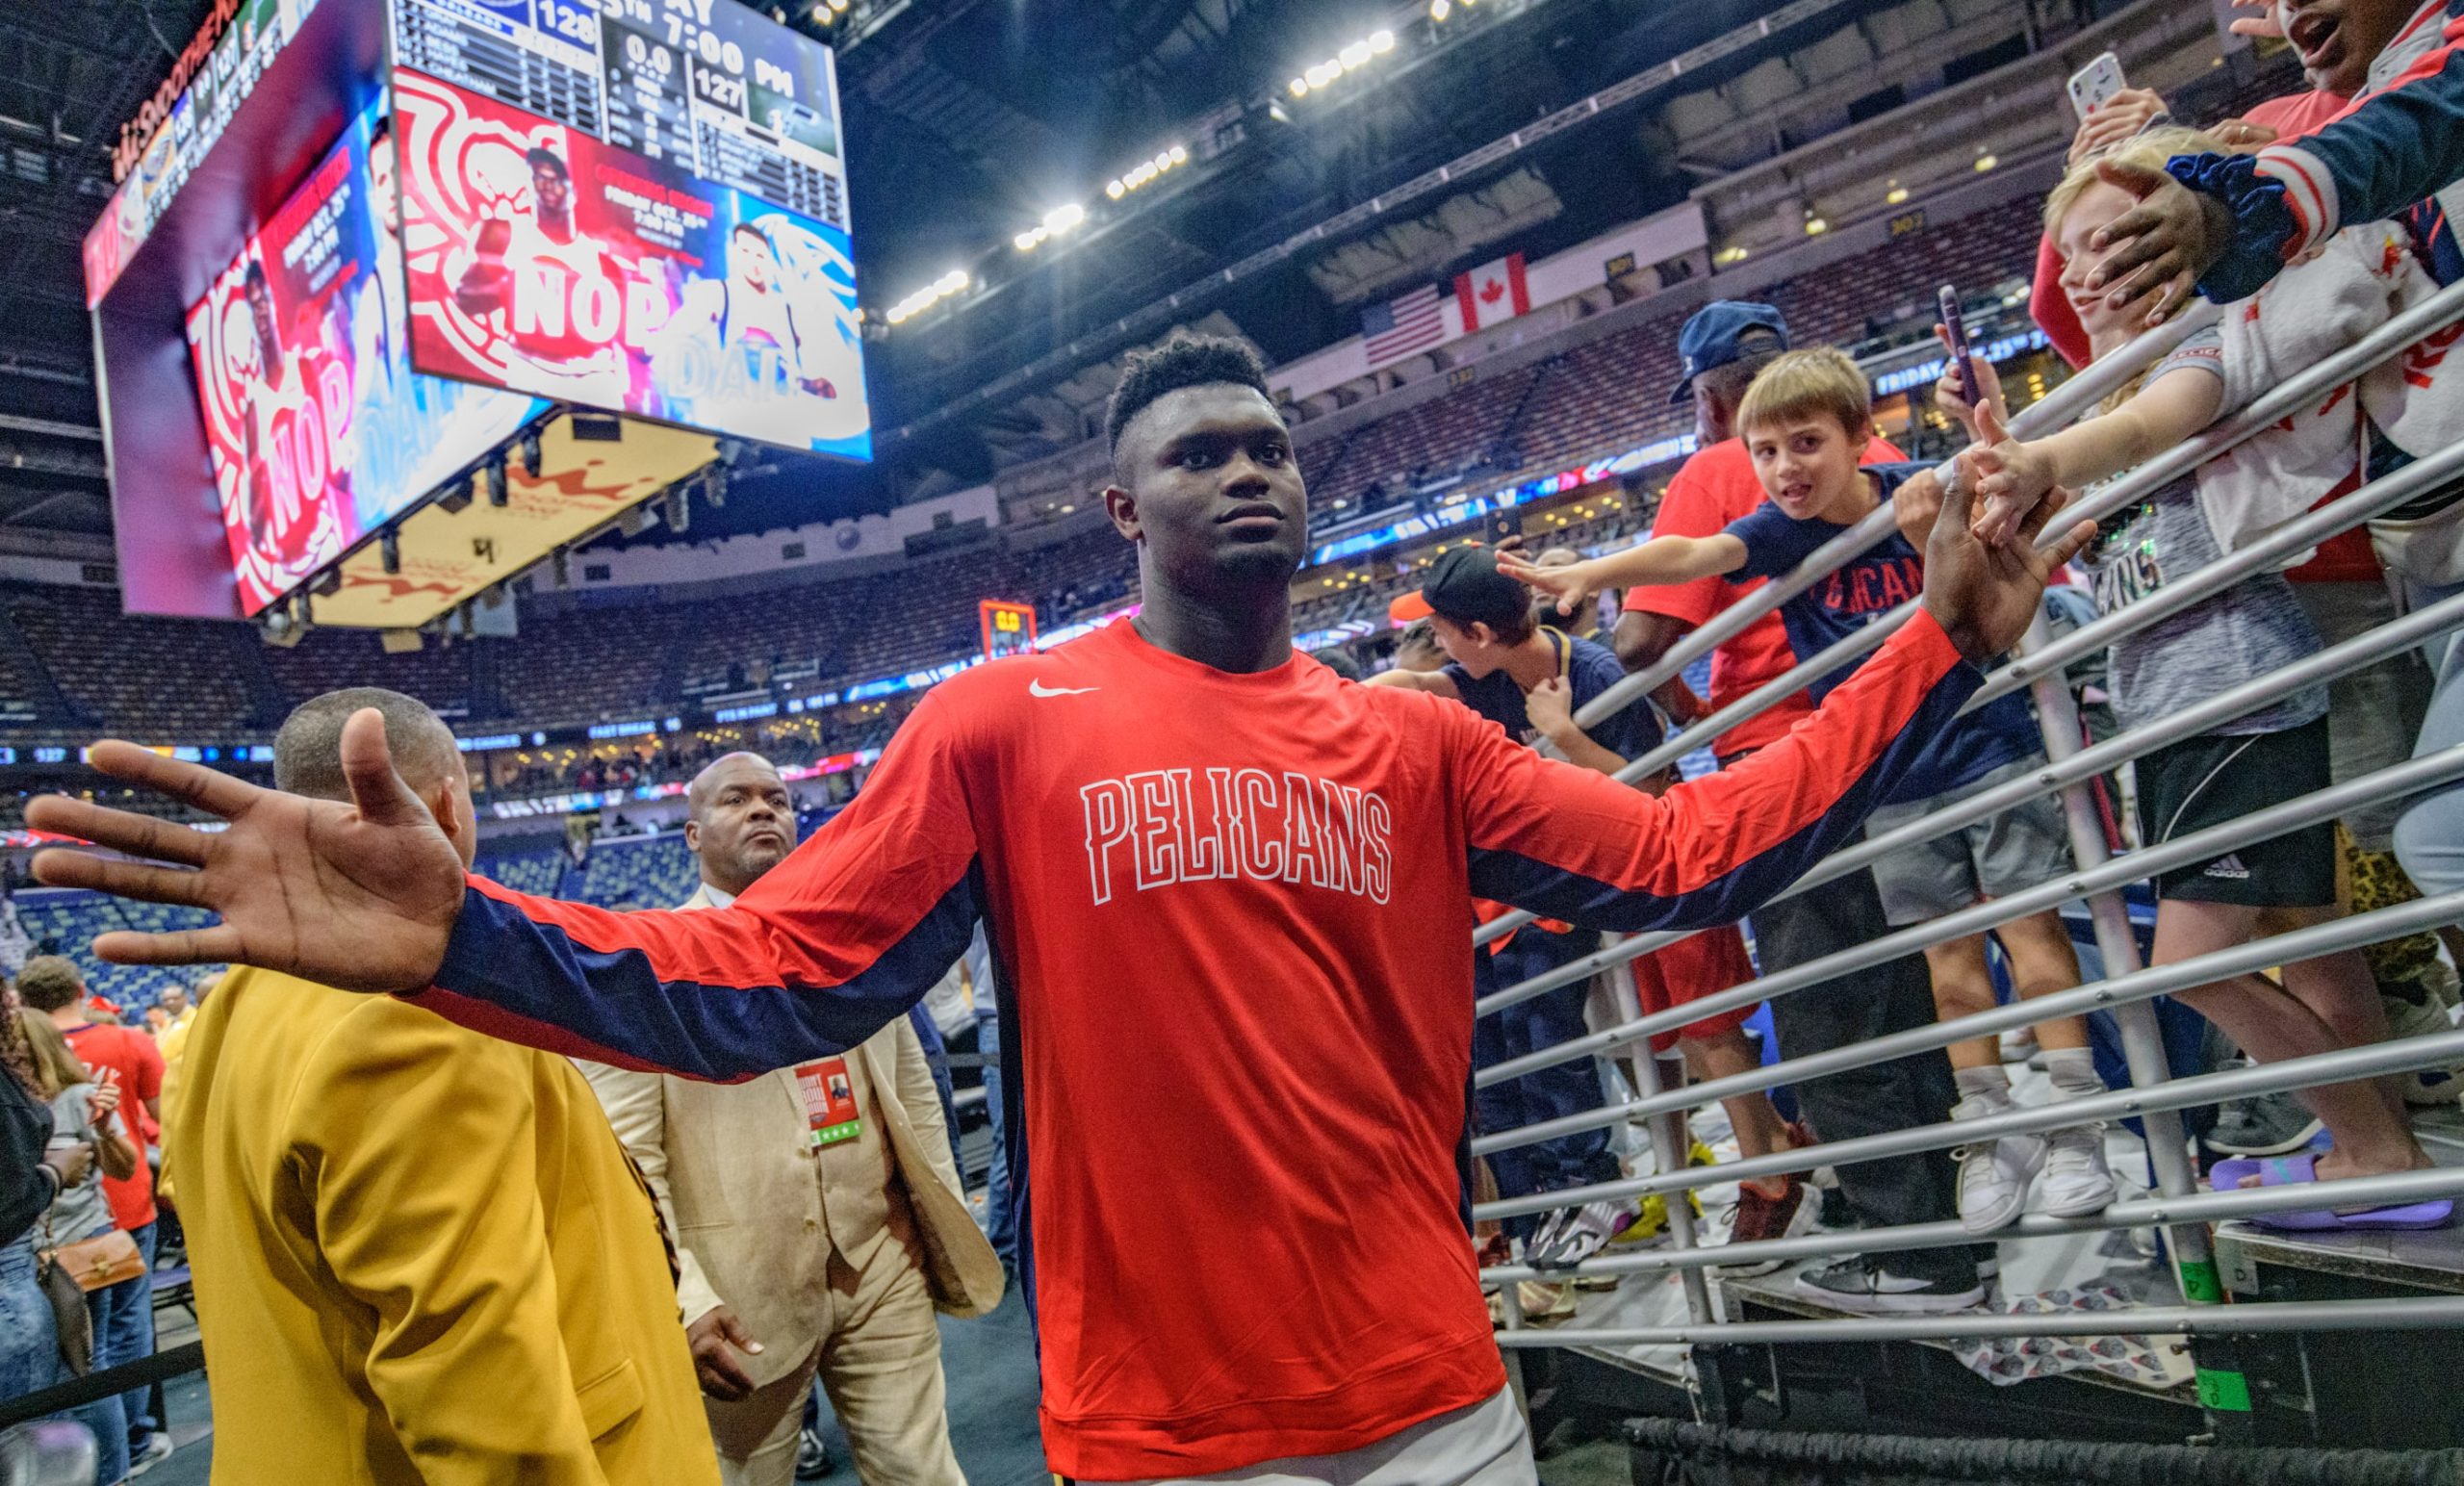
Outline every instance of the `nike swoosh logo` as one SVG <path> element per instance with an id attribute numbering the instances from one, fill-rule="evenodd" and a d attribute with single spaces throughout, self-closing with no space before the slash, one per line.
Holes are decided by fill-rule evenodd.
<path id="1" fill-rule="evenodd" d="M 1059 697 L 1090 693 L 1100 689 L 1094 687 L 1075 688 L 1046 687 L 1040 679 L 1031 681 L 1029 690 L 1031 696 L 1039 699 Z"/>

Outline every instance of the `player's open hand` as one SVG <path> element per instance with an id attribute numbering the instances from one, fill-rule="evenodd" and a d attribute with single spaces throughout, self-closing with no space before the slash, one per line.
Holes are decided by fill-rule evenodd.
<path id="1" fill-rule="evenodd" d="M 1556 567 L 1542 568 L 1527 558 L 1521 551 L 1499 551 L 1497 562 L 1498 572 L 1530 586 L 1536 593 L 1554 600 L 1557 614 L 1570 616 L 1578 612 L 1582 604 L 1592 599 L 1602 588 L 1595 567 L 1586 560 Z"/>
<path id="2" fill-rule="evenodd" d="M 2093 234 L 2089 246 L 2101 254 L 2088 279 L 2089 289 L 2107 293 L 2108 306 L 2152 328 L 2189 301 L 2200 277 L 2220 258 L 2232 240 L 2230 210 L 2220 200 L 2186 187 L 2165 171 L 2105 159 L 2097 164 L 2098 178 L 2130 193 L 2139 204 Z"/>
<path id="3" fill-rule="evenodd" d="M 1922 602 L 1967 659 L 1980 665 L 2008 650 L 2020 639 L 2035 617 L 2048 576 L 2070 560 L 2095 533 L 2092 522 L 2075 523 L 2046 547 L 2037 546 L 2051 520 L 2067 501 L 2062 491 L 2049 491 L 2019 516 L 2012 542 L 1987 542 L 1976 534 L 1975 492 L 1969 479 L 1950 483 L 1925 551 Z"/>
<path id="4" fill-rule="evenodd" d="M 96 889 L 134 899 L 207 910 L 221 916 L 218 926 L 166 933 L 111 932 L 97 936 L 92 951 L 106 962 L 173 965 L 229 962 L 265 967 L 345 988 L 376 992 L 416 992 L 432 981 L 463 900 L 465 875 L 455 847 L 393 767 L 380 714 L 369 708 L 350 717 L 340 739 L 343 767 L 353 796 L 351 804 L 308 799 L 260 787 L 116 740 L 96 743 L 89 755 L 94 769 L 223 818 L 228 828 L 211 833 L 57 795 L 31 801 L 26 819 L 36 829 L 87 839 L 141 860 L 56 848 L 37 856 L 34 876 L 51 885 Z"/>

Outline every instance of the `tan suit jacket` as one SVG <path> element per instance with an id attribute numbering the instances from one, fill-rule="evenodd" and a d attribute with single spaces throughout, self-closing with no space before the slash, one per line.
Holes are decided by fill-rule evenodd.
<path id="1" fill-rule="evenodd" d="M 177 1170 L 215 1416 L 213 1479 L 237 1486 L 295 1482 L 302 1486 L 718 1486 L 713 1448 L 653 1210 L 590 1092 L 566 1060 L 471 1032 L 411 1003 L 331 988 L 266 970 L 238 968 L 196 1014 L 177 1084 L 165 1098 L 166 1167 Z"/>
<path id="2" fill-rule="evenodd" d="M 821 1185 L 815 1174 L 806 1112 L 791 1067 L 730 1086 L 581 1063 L 623 1143 L 643 1170 L 679 1241 L 680 1317 L 687 1325 L 724 1302 L 765 1349 L 739 1359 L 757 1386 L 796 1371 L 827 1337 L 831 1324 Z M 999 1304 L 1005 1282 L 1000 1262 L 967 1208 L 929 1062 L 904 1015 L 854 1050 L 876 1092 L 877 1114 L 906 1189 L 927 1281 L 937 1308 L 956 1317 L 981 1316 Z M 713 907 L 706 887 L 679 906 L 689 910 Z"/>

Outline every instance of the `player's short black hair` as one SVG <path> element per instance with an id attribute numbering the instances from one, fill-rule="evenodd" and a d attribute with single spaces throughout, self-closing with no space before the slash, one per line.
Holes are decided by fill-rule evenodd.
<path id="1" fill-rule="evenodd" d="M 257 288 L 270 288 L 267 271 L 260 261 L 250 259 L 244 273 L 244 283 L 246 287 Z"/>
<path id="2" fill-rule="evenodd" d="M 565 161 L 554 151 L 544 146 L 533 146 L 525 152 L 526 163 L 534 169 L 544 165 L 552 168 L 556 174 L 570 180 L 570 169 Z"/>
<path id="3" fill-rule="evenodd" d="M 1175 334 L 1155 348 L 1133 352 L 1126 358 L 1122 376 L 1110 400 L 1106 421 L 1108 449 L 1116 449 L 1124 427 L 1142 410 L 1162 397 L 1186 387 L 1221 383 L 1249 387 L 1272 402 L 1263 359 L 1252 346 L 1240 339 Z"/>

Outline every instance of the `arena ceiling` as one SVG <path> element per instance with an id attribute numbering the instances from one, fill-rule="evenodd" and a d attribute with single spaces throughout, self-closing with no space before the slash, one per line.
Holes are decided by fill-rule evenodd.
<path id="1" fill-rule="evenodd" d="M 1395 6 L 1306 0 L 873 0 L 838 25 L 860 268 L 867 304 L 885 304 L 958 265 L 983 285 L 962 308 L 897 328 L 870 347 L 881 425 L 927 422 L 936 407 L 1251 252 L 1601 87 L 1753 19 L 1758 8 L 1739 0 L 1487 0 L 1458 9 L 1443 37 L 1370 87 L 1269 111 L 1290 77 L 1361 35 L 1417 13 Z M 76 247 L 110 191 L 110 143 L 200 23 L 212 0 L 58 0 L 0 13 L 0 538 L 19 547 L 34 533 L 109 535 Z M 999 417 L 910 440 L 888 471 L 856 472 L 783 455 L 693 526 L 693 539 L 892 501 L 929 469 L 937 483 L 985 477 L 1002 455 Z M 1649 157 L 1630 123 L 1578 131 L 1539 166 L 1562 209 L 1537 235 L 1568 241 L 1681 194 L 1684 185 Z M 1224 315 L 1280 359 L 1356 329 L 1339 265 L 1298 263 L 1198 312 Z M 1096 231 L 1036 255 L 1015 254 L 1009 241 L 1059 201 L 1099 198 L 1105 180 L 1209 120 L 1243 120 L 1246 139 L 1216 167 L 1173 170 Z"/>

